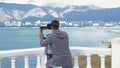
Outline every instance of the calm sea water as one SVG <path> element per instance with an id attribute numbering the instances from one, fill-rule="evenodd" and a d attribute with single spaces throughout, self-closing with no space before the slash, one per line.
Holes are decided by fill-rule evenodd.
<path id="1" fill-rule="evenodd" d="M 120 37 L 120 34 L 116 33 L 111 33 L 107 31 L 114 30 L 120 30 L 120 28 L 89 28 L 73 27 L 63 27 L 59 29 L 66 31 L 69 35 L 70 46 L 85 47 L 108 47 L 108 45 L 102 44 L 102 41 L 106 41 L 111 42 L 109 41 L 113 38 Z M 38 27 L 34 28 L 18 28 L 15 27 L 11 28 L 1 28 L 0 31 L 0 50 L 5 50 L 18 49 L 29 48 L 33 48 L 40 47 L 40 42 L 38 32 L 39 34 L 39 29 Z M 16 59 L 16 68 L 24 68 L 24 57 L 22 56 L 18 56 Z M 10 58 L 3 58 L 2 61 L 2 68 L 11 68 L 11 62 Z M 36 64 L 36 58 L 33 54 L 32 56 L 29 56 L 29 62 L 30 62 L 29 64 L 30 68 L 35 68 Z M 49 30 L 45 30 L 44 32 L 45 36 L 50 33 L 52 32 Z"/>
<path id="2" fill-rule="evenodd" d="M 120 28 L 91 28 L 87 27 L 89 28 L 73 27 L 63 27 L 59 29 L 66 31 L 69 35 L 70 46 L 86 47 L 107 47 L 107 45 L 104 45 L 103 46 L 102 41 L 108 41 L 108 42 L 113 38 L 120 37 L 120 34 L 116 33 L 111 33 L 107 31 L 114 30 L 120 30 Z M 15 27 L 11 28 L 10 27 L 8 28 L 1 28 L 0 31 L 0 50 L 5 50 L 16 49 L 29 48 L 33 48 L 40 47 L 40 42 L 38 32 L 39 34 L 39 29 L 38 27 L 32 28 L 19 28 Z M 44 33 L 45 35 L 43 36 L 45 36 L 50 33 L 52 32 L 49 30 L 45 30 Z"/>

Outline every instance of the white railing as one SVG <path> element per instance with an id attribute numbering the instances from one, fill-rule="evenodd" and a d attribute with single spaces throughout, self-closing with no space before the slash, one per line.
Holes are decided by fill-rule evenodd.
<path id="1" fill-rule="evenodd" d="M 24 63 L 24 68 L 29 68 L 29 61 L 28 60 L 30 55 L 34 55 L 32 54 L 36 55 L 37 59 L 37 64 L 35 68 L 45 68 L 46 59 L 46 55 L 44 53 L 44 48 L 43 47 L 41 48 L 37 48 L 25 49 L 11 50 L 4 51 L 0 51 L 0 59 L 4 58 L 5 57 L 10 57 L 11 59 L 11 68 L 15 68 L 15 65 L 17 64 L 15 64 L 17 56 L 24 56 L 24 61 L 25 65 Z M 74 68 L 79 68 L 78 61 L 78 56 L 85 55 L 87 56 L 87 68 L 92 68 L 91 63 L 91 55 L 94 54 L 98 54 L 101 58 L 101 68 L 105 68 L 105 56 L 107 55 L 111 55 L 111 49 L 109 48 L 95 48 L 81 47 L 70 47 L 72 54 L 72 55 L 74 58 Z M 0 61 L 1 64 L 1 59 Z"/>
<path id="2" fill-rule="evenodd" d="M 101 57 L 101 68 L 105 68 L 105 56 L 107 55 L 111 55 L 111 49 L 109 48 L 94 48 L 80 47 L 72 47 L 71 50 L 72 54 L 75 59 L 74 62 L 75 60 L 74 68 L 79 68 L 78 63 L 78 56 L 85 55 L 87 56 L 87 66 L 85 67 L 90 68 L 92 68 L 91 63 L 91 56 L 94 54 L 99 54 L 97 55 Z"/>
<path id="3" fill-rule="evenodd" d="M 74 58 L 74 68 L 79 68 L 78 61 L 78 56 L 85 55 L 87 56 L 87 66 L 85 67 L 89 68 L 92 68 L 91 63 L 91 55 L 96 54 L 101 57 L 101 68 L 105 68 L 105 56 L 107 55 L 111 55 L 112 57 L 112 68 L 120 68 L 120 63 L 119 65 L 120 61 L 120 38 L 116 38 L 111 40 L 112 48 L 96 48 L 80 47 L 70 47 L 72 55 Z M 29 56 L 33 54 L 36 55 L 37 59 L 37 63 L 36 67 L 33 68 L 45 68 L 46 59 L 46 55 L 44 53 L 44 49 L 43 47 L 41 48 L 36 48 L 26 49 L 10 50 L 4 51 L 0 51 L 0 68 L 1 68 L 1 60 L 5 57 L 10 57 L 11 59 L 11 68 L 15 68 L 16 66 L 14 65 L 16 65 L 15 61 L 16 63 L 16 58 L 19 56 L 23 56 L 25 57 L 24 60 L 25 65 L 24 63 L 24 68 L 29 68 Z"/>

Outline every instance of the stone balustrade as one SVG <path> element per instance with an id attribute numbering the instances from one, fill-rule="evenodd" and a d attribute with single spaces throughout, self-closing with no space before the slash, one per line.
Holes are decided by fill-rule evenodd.
<path id="1" fill-rule="evenodd" d="M 45 64 L 47 60 L 46 57 L 46 55 L 44 53 L 44 47 L 40 47 L 42 48 L 38 48 L 24 49 L 11 50 L 1 51 L 0 52 L 0 65 L 1 63 L 2 58 L 6 57 L 10 57 L 11 59 L 11 68 L 16 68 L 15 64 L 16 65 L 15 61 L 16 63 L 16 58 L 19 56 L 24 56 L 24 68 L 29 68 L 29 56 L 31 55 L 35 55 L 37 59 L 36 61 L 37 61 L 36 67 L 34 68 L 45 68 Z M 82 47 L 70 47 L 70 48 L 72 55 L 73 59 L 74 57 L 74 67 L 72 68 L 79 68 L 78 60 L 78 56 L 85 55 L 87 58 L 87 66 L 85 67 L 89 68 L 92 68 L 91 61 L 91 56 L 94 54 L 96 54 L 101 57 L 101 68 L 105 68 L 105 56 L 107 55 L 111 55 L 111 48 L 96 48 Z"/>
<path id="2" fill-rule="evenodd" d="M 91 47 L 93 48 L 89 47 L 70 47 L 71 52 L 74 59 L 74 67 L 72 68 L 79 68 L 78 59 L 79 56 L 84 55 L 87 57 L 87 63 L 86 68 L 92 68 L 91 60 L 91 56 L 94 54 L 97 54 L 99 57 L 100 55 L 101 63 L 100 67 L 102 68 L 105 68 L 105 56 L 107 55 L 111 55 L 112 57 L 112 68 L 120 68 L 120 63 L 119 65 L 120 61 L 120 38 L 114 38 L 116 39 L 112 39 L 111 42 L 112 48 L 99 48 Z M 30 61 L 29 63 L 29 56 L 31 55 L 35 55 L 37 59 L 37 63 L 35 67 L 33 68 L 45 68 L 45 64 L 47 60 L 46 57 L 46 55 L 44 53 L 44 47 L 40 47 L 42 48 L 36 48 L 24 49 L 10 50 L 0 51 L 0 68 L 2 68 L 1 63 L 2 59 L 6 57 L 10 57 L 11 59 L 11 67 L 8 68 L 16 68 L 16 58 L 19 56 L 24 56 L 24 68 L 30 68 L 29 65 Z"/>

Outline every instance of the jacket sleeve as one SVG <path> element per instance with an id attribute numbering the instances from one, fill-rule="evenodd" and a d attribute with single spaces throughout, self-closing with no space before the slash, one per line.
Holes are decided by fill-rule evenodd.
<path id="1" fill-rule="evenodd" d="M 40 43 L 42 47 L 45 46 L 46 46 L 51 43 L 52 38 L 51 40 L 52 36 L 48 36 L 45 40 L 43 37 L 40 37 Z"/>

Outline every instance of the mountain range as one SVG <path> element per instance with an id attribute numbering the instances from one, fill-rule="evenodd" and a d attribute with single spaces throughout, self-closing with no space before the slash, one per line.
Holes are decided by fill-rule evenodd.
<path id="1" fill-rule="evenodd" d="M 53 19 L 63 20 L 72 21 L 112 21 L 119 22 L 120 20 L 120 7 L 116 8 L 103 8 L 96 6 L 92 5 L 82 6 L 78 6 L 72 5 L 63 7 L 59 7 L 43 6 L 39 6 L 28 4 L 20 4 L 10 3 L 6 3 L 0 2 L 0 22 L 9 21 L 15 20 L 17 21 L 19 20 L 23 22 L 29 21 L 32 22 L 39 20 L 44 21 L 51 21 Z"/>

